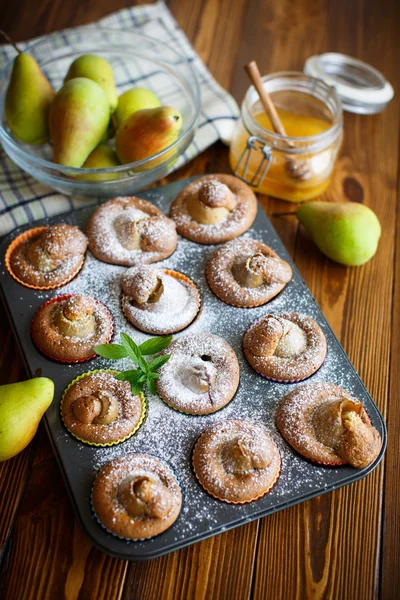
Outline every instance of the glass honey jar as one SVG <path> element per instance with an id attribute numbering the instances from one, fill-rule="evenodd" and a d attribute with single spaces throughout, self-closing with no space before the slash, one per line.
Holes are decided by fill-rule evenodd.
<path id="1" fill-rule="evenodd" d="M 270 95 L 286 132 L 287 136 L 282 136 L 274 132 L 254 87 L 248 89 L 241 108 L 241 116 L 233 134 L 230 149 L 230 163 L 235 175 L 244 180 L 257 192 L 293 202 L 302 202 L 318 196 L 328 187 L 337 155 L 342 141 L 343 127 L 341 103 L 334 88 L 328 85 L 321 80 L 302 73 L 292 72 L 279 72 L 262 78 L 263 85 Z"/>

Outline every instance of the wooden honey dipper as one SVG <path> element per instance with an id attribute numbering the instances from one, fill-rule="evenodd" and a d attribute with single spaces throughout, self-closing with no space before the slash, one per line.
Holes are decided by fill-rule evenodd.
<path id="1" fill-rule="evenodd" d="M 270 120 L 275 132 L 282 136 L 287 137 L 285 129 L 279 117 L 270 95 L 264 88 L 259 70 L 256 61 L 252 61 L 244 67 L 250 79 L 258 93 L 262 104 L 266 113 Z M 286 157 L 285 164 L 287 172 L 291 178 L 304 181 L 308 179 L 312 176 L 312 172 L 306 163 L 298 159 L 290 157 Z M 288 148 L 294 148 L 294 144 L 290 141 L 286 141 Z"/>

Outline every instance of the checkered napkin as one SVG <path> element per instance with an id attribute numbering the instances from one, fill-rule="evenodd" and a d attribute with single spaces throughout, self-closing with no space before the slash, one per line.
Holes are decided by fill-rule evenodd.
<path id="1" fill-rule="evenodd" d="M 195 71 L 201 89 L 202 105 L 197 132 L 192 142 L 184 154 L 174 166 L 175 170 L 196 156 L 209 146 L 219 139 L 228 140 L 239 111 L 235 101 L 214 79 L 192 47 L 163 2 L 161 1 L 151 5 L 145 5 L 123 10 L 108 16 L 95 24 L 63 31 L 62 43 L 68 46 L 72 38 L 76 39 L 77 33 L 83 36 L 86 28 L 101 27 L 135 29 L 162 42 L 166 42 L 175 50 L 186 57 Z M 42 185 L 20 169 L 5 155 L 4 150 L 0 147 L 0 236 L 8 232 L 17 226 L 38 219 L 90 204 L 88 199 L 66 197 Z M 9 45 L 0 46 L 0 70 L 7 62 L 15 57 L 15 50 Z M 146 82 L 136 78 L 135 85 L 146 87 Z M 19 43 L 22 50 L 27 44 Z"/>

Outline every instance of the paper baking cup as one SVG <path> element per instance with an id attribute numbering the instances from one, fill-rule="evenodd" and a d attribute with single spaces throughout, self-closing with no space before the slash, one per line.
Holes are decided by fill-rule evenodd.
<path id="1" fill-rule="evenodd" d="M 18 278 L 16 274 L 13 272 L 11 264 L 11 257 L 15 249 L 20 245 L 26 242 L 48 228 L 44 226 L 31 229 L 24 232 L 19 235 L 11 242 L 6 251 L 4 262 L 6 269 L 12 278 L 23 286 L 31 289 L 44 291 L 58 288 L 64 286 L 73 279 L 74 279 L 81 269 L 84 263 L 84 256 L 82 257 L 82 261 L 74 271 L 64 280 L 50 286 L 39 286 L 28 283 Z"/>
<path id="2" fill-rule="evenodd" d="M 98 447 L 108 447 L 117 445 L 125 441 L 134 435 L 141 427 L 145 419 L 147 412 L 147 406 L 145 397 L 142 392 L 138 394 L 140 398 L 142 407 L 142 412 L 136 428 L 125 437 L 113 442 L 105 443 L 98 443 L 90 442 L 77 436 L 69 429 L 62 416 L 62 407 L 65 396 L 69 389 L 78 381 L 90 375 L 97 373 L 106 372 L 114 374 L 118 374 L 120 371 L 107 369 L 98 369 L 83 373 L 71 381 L 65 389 L 62 396 L 60 406 L 60 413 L 63 424 L 70 434 L 78 440 L 88 445 Z"/>
<path id="3" fill-rule="evenodd" d="M 134 324 L 129 318 L 125 312 L 121 301 L 121 309 L 125 317 L 131 325 L 132 325 L 137 329 L 145 333 L 152 335 L 171 335 L 182 331 L 189 327 L 193 323 L 197 317 L 199 313 L 201 306 L 201 296 L 198 287 L 190 278 L 183 274 L 179 272 L 173 270 L 167 269 L 163 269 L 163 272 L 168 275 L 177 279 L 184 281 L 195 288 L 198 294 L 198 308 L 196 313 L 192 320 L 186 325 L 180 329 L 167 330 L 162 332 L 158 332 L 142 329 L 138 324 Z M 127 295 L 123 293 L 122 298 Z"/>
<path id="4" fill-rule="evenodd" d="M 251 364 L 247 358 L 245 349 L 244 344 L 244 339 L 245 335 L 253 329 L 259 322 L 263 320 L 264 317 L 257 320 L 248 328 L 243 336 L 242 341 L 242 349 L 246 359 L 251 368 L 259 375 L 268 380 L 276 383 L 287 384 L 292 384 L 301 382 L 306 380 L 313 376 L 316 372 L 317 373 L 324 363 L 326 358 L 326 354 L 324 360 L 321 364 L 316 370 L 302 378 L 286 379 L 280 379 L 271 377 L 264 374 L 259 371 Z"/>
<path id="5" fill-rule="evenodd" d="M 35 339 L 33 331 L 33 325 L 35 320 L 43 309 L 48 305 L 55 302 L 60 302 L 77 295 L 78 294 L 64 294 L 51 299 L 42 304 L 36 312 L 32 320 L 31 329 L 31 337 L 36 347 L 42 354 L 55 361 L 66 364 L 76 364 L 88 361 L 96 357 L 96 352 L 87 357 L 73 360 L 71 359 L 67 360 L 56 357 L 46 352 Z M 97 304 L 101 305 L 106 309 L 111 326 L 111 332 L 109 338 L 104 343 L 110 343 L 114 336 L 115 332 L 115 325 L 113 317 L 107 307 L 101 302 L 94 298 L 93 298 Z"/>
<path id="6" fill-rule="evenodd" d="M 168 407 L 177 412 L 184 415 L 197 418 L 206 417 L 217 413 L 221 411 L 225 408 L 231 403 L 235 396 L 239 387 L 239 384 L 234 394 L 232 397 L 225 405 L 212 412 L 208 413 L 196 413 L 196 414 L 183 411 L 168 403 L 168 401 L 163 398 L 157 390 L 157 393 L 160 398 Z"/>
<path id="7" fill-rule="evenodd" d="M 267 489 L 258 495 L 254 497 L 249 500 L 239 501 L 235 501 L 227 500 L 216 495 L 208 489 L 200 479 L 196 471 L 193 458 L 195 449 L 202 435 L 201 434 L 195 444 L 192 451 L 192 465 L 193 471 L 198 481 L 200 486 L 211 496 L 220 501 L 230 504 L 238 505 L 251 503 L 261 498 L 270 492 L 276 484 L 280 476 L 281 472 L 282 461 L 279 449 L 277 449 L 279 456 L 279 468 L 275 477 L 268 489 Z"/>

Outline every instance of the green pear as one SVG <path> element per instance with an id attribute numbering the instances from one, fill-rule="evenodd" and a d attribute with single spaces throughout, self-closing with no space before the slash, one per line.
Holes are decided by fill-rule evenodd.
<path id="1" fill-rule="evenodd" d="M 0 386 L 0 462 L 7 460 L 20 452 L 27 446 L 34 436 L 43 415 L 50 405 L 54 396 L 54 382 L 44 377 L 38 377 L 27 381 Z"/>
<path id="2" fill-rule="evenodd" d="M 71 167 L 81 167 L 89 155 L 99 144 L 109 123 L 110 117 L 108 100 L 102 88 L 89 78 L 76 78 L 68 81 L 59 91 L 56 95 L 50 109 L 50 130 L 54 159 L 59 164 Z"/>
<path id="3" fill-rule="evenodd" d="M 43 73 L 35 59 L 31 55 L 20 52 L 15 59 L 5 100 L 5 115 L 8 126 L 15 137 L 21 141 L 30 144 L 43 144 L 49 139 L 49 130 L 48 119 L 50 106 L 55 94 L 48 80 Z"/>
<path id="4" fill-rule="evenodd" d="M 134 88 L 123 93 L 118 99 L 118 104 L 114 115 L 115 117 L 117 128 L 130 116 L 135 112 L 139 110 L 159 107 L 161 104 L 160 100 L 154 92 L 145 88 Z"/>
<path id="5" fill-rule="evenodd" d="M 298 218 L 320 250 L 330 258 L 339 263 L 351 266 L 356 266 L 365 263 L 375 254 L 381 233 L 380 223 L 374 212 L 363 204 L 352 202 L 342 202 L 312 201 L 299 206 L 297 213 Z"/>
<path id="6" fill-rule="evenodd" d="M 157 108 L 139 110 L 126 119 L 118 129 L 115 140 L 115 144 L 117 155 L 121 163 L 131 163 L 150 157 L 167 148 L 177 140 L 182 126 L 182 118 L 178 110 L 167 106 L 155 107 Z M 137 170 L 147 170 L 165 162 L 174 154 L 173 150 L 154 160 L 142 166 Z"/>
<path id="7" fill-rule="evenodd" d="M 85 168 L 93 168 L 93 169 L 114 167 L 120 164 L 113 149 L 103 143 L 93 150 L 86 160 L 82 167 Z M 83 175 L 77 176 L 77 179 L 84 181 L 104 181 L 114 179 L 118 179 L 119 175 L 117 174 L 112 175 L 102 174 L 96 174 L 92 175 Z"/>
<path id="8" fill-rule="evenodd" d="M 108 99 L 110 107 L 110 112 L 114 112 L 118 103 L 117 91 L 115 85 L 113 72 L 109 63 L 104 59 L 98 56 L 87 54 L 88 55 L 83 55 L 74 60 L 69 69 L 64 81 L 66 82 L 74 78 L 80 78 L 82 77 L 90 79 L 94 81 L 101 86 Z"/>

